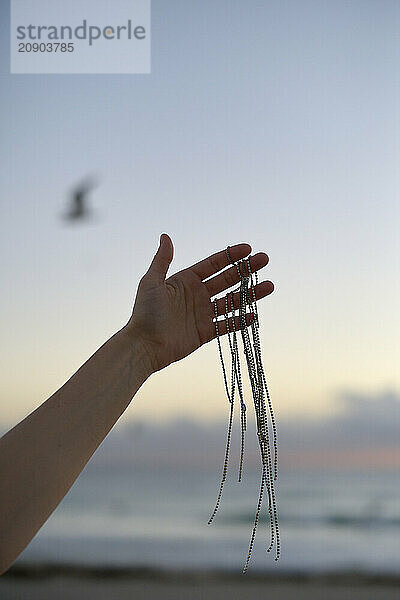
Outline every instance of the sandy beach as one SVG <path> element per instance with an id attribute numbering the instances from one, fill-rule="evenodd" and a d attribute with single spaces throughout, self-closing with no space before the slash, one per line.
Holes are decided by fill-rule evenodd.
<path id="1" fill-rule="evenodd" d="M 66 571 L 10 569 L 0 580 L 0 596 L 2 600 L 84 600 L 133 600 L 157 600 L 187 600 L 226 600 L 257 600 L 267 596 L 276 600 L 311 600 L 315 599 L 332 600 L 395 600 L 399 597 L 400 581 L 395 578 L 376 577 L 353 574 L 332 574 L 312 577 L 294 576 L 279 579 L 248 575 L 244 576 L 218 573 L 182 573 L 138 572 L 99 570 Z"/>

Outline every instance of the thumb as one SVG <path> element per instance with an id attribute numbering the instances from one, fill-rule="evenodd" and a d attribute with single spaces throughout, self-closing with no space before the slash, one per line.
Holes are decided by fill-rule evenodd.
<path id="1" fill-rule="evenodd" d="M 146 274 L 158 280 L 159 284 L 165 280 L 168 269 L 173 258 L 173 252 L 174 250 L 172 242 L 170 238 L 167 234 L 163 233 L 160 237 L 160 241 L 158 249 Z"/>

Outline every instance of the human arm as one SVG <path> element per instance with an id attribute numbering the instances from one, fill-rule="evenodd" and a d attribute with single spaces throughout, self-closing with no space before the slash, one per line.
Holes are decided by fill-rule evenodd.
<path id="1" fill-rule="evenodd" d="M 173 257 L 172 241 L 164 234 L 158 250 L 149 269 L 140 282 L 132 315 L 127 324 L 100 347 L 69 380 L 47 400 L 0 439 L 0 573 L 4 573 L 29 543 L 69 490 L 92 455 L 124 411 L 139 388 L 152 373 L 189 354 L 215 336 L 211 297 L 238 282 L 235 267 L 216 274 L 228 264 L 222 251 L 166 279 L 166 274 Z M 232 257 L 236 260 L 247 255 L 251 249 L 246 243 L 231 247 Z M 268 261 L 267 255 L 262 253 L 251 258 L 252 270 L 262 268 Z M 271 292 L 274 286 L 269 282 L 263 282 L 257 287 L 256 294 L 259 299 Z"/>

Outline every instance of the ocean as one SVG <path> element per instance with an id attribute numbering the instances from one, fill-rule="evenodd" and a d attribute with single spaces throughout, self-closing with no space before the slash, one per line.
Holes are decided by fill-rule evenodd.
<path id="1" fill-rule="evenodd" d="M 217 498 L 221 469 L 161 466 L 157 464 L 144 466 L 133 465 L 107 466 L 89 462 L 69 492 L 30 544 L 17 559 L 16 564 L 31 563 L 66 563 L 74 565 L 109 566 L 130 566 L 190 570 L 213 568 L 241 572 L 245 562 L 258 498 L 261 473 L 259 469 L 245 470 L 242 482 L 238 484 L 234 468 L 229 471 L 219 509 L 212 524 L 207 524 Z M 352 571 L 396 575 L 400 575 L 400 475 L 398 471 L 299 471 L 281 470 L 276 486 L 282 550 L 280 560 L 276 563 L 273 552 L 265 552 L 269 542 L 269 524 L 265 498 L 249 570 L 273 573 L 314 573 L 332 571 Z"/>

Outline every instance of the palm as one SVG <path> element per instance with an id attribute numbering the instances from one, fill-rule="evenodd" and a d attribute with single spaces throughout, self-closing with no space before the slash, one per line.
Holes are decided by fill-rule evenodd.
<path id="1" fill-rule="evenodd" d="M 143 344 L 151 360 L 152 366 L 155 371 L 159 370 L 171 363 L 181 359 L 212 339 L 215 335 L 214 308 L 210 298 L 237 283 L 239 278 L 236 268 L 232 267 L 206 281 L 202 281 L 223 269 L 228 263 L 226 253 L 220 252 L 188 268 L 177 273 L 165 280 L 165 273 L 172 258 L 172 243 L 166 235 L 163 244 L 159 249 L 149 270 L 140 282 L 131 319 L 129 325 Z M 249 247 L 246 243 L 231 247 L 232 256 L 235 261 L 247 255 Z M 268 258 L 264 253 L 251 258 L 252 271 L 267 264 Z M 272 292 L 273 286 L 269 281 L 257 286 L 256 292 L 257 298 Z M 218 314 L 224 314 L 222 300 L 218 307 Z M 162 264 L 161 274 L 154 269 Z M 220 333 L 224 333 L 223 326 Z"/>

